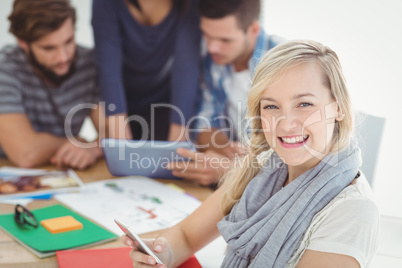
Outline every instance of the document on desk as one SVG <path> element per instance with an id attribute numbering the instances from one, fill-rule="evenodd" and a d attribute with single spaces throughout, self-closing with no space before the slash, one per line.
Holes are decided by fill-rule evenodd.
<path id="1" fill-rule="evenodd" d="M 66 192 L 77 191 L 82 188 L 84 184 L 73 170 L 62 171 L 58 171 L 34 169 L 28 169 L 9 167 L 0 167 L 0 201 L 21 198 L 44 196 L 50 196 L 55 193 L 60 192 Z"/>
<path id="2" fill-rule="evenodd" d="M 86 184 L 85 190 L 79 193 L 57 194 L 55 198 L 78 212 L 119 235 L 124 234 L 114 222 L 114 218 L 118 218 L 122 220 L 132 227 L 134 231 L 140 234 L 154 231 L 170 227 L 182 220 L 197 208 L 202 203 L 195 198 L 180 192 L 166 185 L 151 179 L 143 177 L 129 177 L 100 181 Z"/>

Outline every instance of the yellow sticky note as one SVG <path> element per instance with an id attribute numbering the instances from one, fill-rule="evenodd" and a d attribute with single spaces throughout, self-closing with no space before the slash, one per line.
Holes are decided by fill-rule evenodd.
<path id="1" fill-rule="evenodd" d="M 62 216 L 64 217 L 60 217 L 49 219 L 43 220 L 41 221 L 41 225 L 45 227 L 47 230 L 53 234 L 65 232 L 80 229 L 84 228 L 83 227 L 82 223 L 78 221 L 74 218 L 71 216 Z"/>

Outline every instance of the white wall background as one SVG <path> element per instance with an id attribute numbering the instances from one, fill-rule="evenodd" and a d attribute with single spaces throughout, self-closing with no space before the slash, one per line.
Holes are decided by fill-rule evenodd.
<path id="1" fill-rule="evenodd" d="M 264 6 L 263 23 L 268 33 L 276 34 L 288 39 L 303 38 L 313 39 L 321 42 L 335 50 L 340 58 L 352 97 L 355 109 L 361 110 L 370 114 L 383 117 L 387 120 L 378 162 L 374 190 L 382 213 L 395 216 L 402 217 L 402 176 L 397 172 L 401 166 L 402 141 L 397 140 L 402 131 L 400 116 L 402 112 L 402 0 L 330 0 L 326 1 L 318 0 L 262 0 Z M 91 0 L 73 0 L 72 2 L 77 8 L 78 15 L 77 32 L 76 38 L 78 42 L 89 47 L 93 46 L 93 40 L 90 22 Z M 10 12 L 13 0 L 0 0 L 0 47 L 7 43 L 15 43 L 14 39 L 8 32 L 8 22 L 6 18 Z"/>

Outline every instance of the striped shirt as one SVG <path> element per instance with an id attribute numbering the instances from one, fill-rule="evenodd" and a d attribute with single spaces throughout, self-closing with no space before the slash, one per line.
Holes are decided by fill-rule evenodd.
<path id="1" fill-rule="evenodd" d="M 91 104 L 96 104 L 99 100 L 99 91 L 97 83 L 97 74 L 93 59 L 93 52 L 89 49 L 77 46 L 77 57 L 74 74 L 57 88 L 50 88 L 36 75 L 23 50 L 17 46 L 13 46 L 9 45 L 0 50 L 0 114 L 22 113 L 27 116 L 33 128 L 37 132 L 46 132 L 61 137 L 66 137 L 66 132 L 64 125 L 66 117 L 70 110 L 74 111 L 71 121 L 70 130 L 73 135 L 77 137 L 86 116 L 90 113 L 91 109 L 77 109 L 77 105 L 86 103 Z M 4 153 L 0 146 L 0 156 L 4 156 Z M 77 111 L 71 109 L 76 107 Z"/>

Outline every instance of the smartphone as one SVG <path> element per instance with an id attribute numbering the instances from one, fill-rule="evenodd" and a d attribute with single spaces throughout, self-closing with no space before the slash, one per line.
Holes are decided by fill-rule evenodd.
<path id="1" fill-rule="evenodd" d="M 118 219 L 114 219 L 115 222 L 126 235 L 134 241 L 134 245 L 138 248 L 141 253 L 147 254 L 155 258 L 157 264 L 163 264 L 159 258 L 156 255 L 145 243 L 129 226 L 120 220 Z"/>

